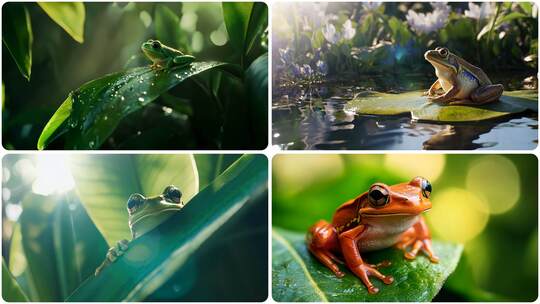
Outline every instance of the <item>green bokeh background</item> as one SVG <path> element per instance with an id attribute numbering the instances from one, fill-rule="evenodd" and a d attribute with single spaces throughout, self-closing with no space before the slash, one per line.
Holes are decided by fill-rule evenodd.
<path id="1" fill-rule="evenodd" d="M 433 208 L 425 215 L 433 238 L 463 243 L 465 247 L 464 254 L 456 271 L 449 279 L 434 301 L 534 301 L 538 294 L 538 163 L 535 155 L 446 155 L 434 154 L 342 155 L 326 154 L 318 155 L 284 154 L 275 156 L 273 160 L 273 199 L 272 206 L 273 226 L 301 232 L 306 231 L 316 220 L 323 219 L 330 221 L 335 210 L 340 204 L 366 191 L 373 182 L 382 182 L 390 185 L 407 181 L 418 175 L 428 178 L 433 184 L 432 200 Z"/>

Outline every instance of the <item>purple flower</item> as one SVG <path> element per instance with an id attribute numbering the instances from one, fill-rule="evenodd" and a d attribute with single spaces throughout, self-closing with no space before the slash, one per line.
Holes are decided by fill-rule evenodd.
<path id="1" fill-rule="evenodd" d="M 286 65 L 290 64 L 292 61 L 292 53 L 289 47 L 282 49 L 281 48 L 277 51 L 279 51 L 281 61 Z"/>
<path id="2" fill-rule="evenodd" d="M 301 74 L 307 77 L 311 77 L 313 74 L 313 70 L 310 65 L 306 64 L 304 64 L 301 68 Z"/>
<path id="3" fill-rule="evenodd" d="M 418 34 L 428 34 L 432 32 L 436 31 L 442 28 L 446 23 L 448 19 L 450 12 L 450 7 L 446 3 L 442 3 L 431 3 L 433 10 L 432 12 L 424 13 L 417 13 L 412 10 L 408 10 L 406 17 L 408 23 L 412 30 Z"/>
<path id="4" fill-rule="evenodd" d="M 326 63 L 324 61 L 320 60 L 316 62 L 316 66 L 318 70 L 318 74 L 319 73 L 323 75 L 327 75 L 328 73 L 328 67 Z"/>
<path id="5" fill-rule="evenodd" d="M 478 20 L 482 20 L 488 18 L 492 15 L 494 14 L 494 10 L 495 6 L 494 3 L 487 2 L 483 2 L 480 6 L 472 2 L 469 2 L 469 10 L 465 10 L 464 15 L 467 17 Z"/>

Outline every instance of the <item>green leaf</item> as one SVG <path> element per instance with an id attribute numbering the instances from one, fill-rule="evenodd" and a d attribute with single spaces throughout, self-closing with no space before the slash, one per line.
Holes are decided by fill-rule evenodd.
<path id="1" fill-rule="evenodd" d="M 7 267 L 3 257 L 2 258 L 2 297 L 4 301 L 9 302 L 28 302 L 29 300 L 28 298 L 21 289 L 19 285 Z"/>
<path id="2" fill-rule="evenodd" d="M 423 92 L 410 92 L 398 94 L 390 94 L 374 92 L 368 92 L 358 95 L 346 105 L 345 109 L 349 111 L 353 111 L 359 114 L 378 115 L 397 115 L 410 114 L 412 118 L 423 121 L 457 122 L 476 121 L 498 118 L 530 110 L 538 112 L 537 98 L 536 91 L 530 90 L 519 91 L 505 92 L 499 101 L 481 106 L 455 106 L 441 105 L 427 101 L 427 97 L 421 96 Z"/>
<path id="3" fill-rule="evenodd" d="M 459 245 L 434 241 L 433 246 L 440 259 L 438 264 L 431 263 L 426 257 L 420 256 L 412 261 L 406 260 L 400 250 L 393 248 L 368 253 L 362 256 L 370 263 L 376 263 L 386 260 L 391 261 L 392 265 L 381 269 L 382 274 L 390 274 L 394 277 L 394 281 L 391 285 L 387 285 L 372 277 L 371 281 L 380 290 L 378 294 L 370 295 L 361 281 L 343 266 L 340 268 L 347 274 L 342 278 L 337 278 L 334 274 L 311 255 L 305 246 L 305 234 L 274 228 L 272 234 L 272 296 L 275 301 L 282 302 L 325 302 L 329 301 L 346 302 L 369 302 L 373 301 L 384 302 L 398 301 L 403 302 L 409 301 L 420 302 L 431 301 L 441 288 L 447 278 L 454 270 L 460 258 L 463 247 Z"/>
<path id="4" fill-rule="evenodd" d="M 268 54 L 265 53 L 254 61 L 247 70 L 245 76 L 245 82 L 247 90 L 252 126 L 252 137 L 255 138 L 255 145 L 257 148 L 264 149 L 268 144 L 268 139 L 266 135 L 268 132 Z"/>
<path id="5" fill-rule="evenodd" d="M 142 154 L 140 155 L 96 155 L 74 156 L 70 158 L 70 167 L 74 177 L 78 194 L 90 217 L 110 246 L 123 239 L 131 239 L 131 234 L 128 225 L 128 216 L 126 204 L 128 197 L 135 192 L 148 196 L 161 194 L 166 186 L 175 185 L 181 189 L 183 196 L 183 201 L 187 203 L 199 190 L 197 169 L 193 157 L 187 154 L 177 155 Z"/>
<path id="6" fill-rule="evenodd" d="M 84 43 L 84 33 L 85 11 L 85 7 L 83 2 L 37 2 L 37 3 L 51 19 L 67 32 L 74 40 L 80 43 Z"/>
<path id="7" fill-rule="evenodd" d="M 249 54 L 254 47 L 256 42 L 258 41 L 264 31 L 267 27 L 268 21 L 268 9 L 266 3 L 262 2 L 255 2 L 253 5 L 248 25 L 246 32 L 245 45 L 245 55 Z"/>
<path id="8" fill-rule="evenodd" d="M 242 65 L 244 65 L 245 58 L 254 47 L 267 26 L 268 16 L 267 7 L 265 3 L 261 2 L 249 3 L 251 2 L 223 2 L 222 5 L 224 18 L 229 38 L 231 43 L 236 49 L 241 50 Z"/>
<path id="9" fill-rule="evenodd" d="M 88 82 L 78 89 L 71 93 L 45 126 L 38 141 L 38 149 L 43 149 L 56 137 L 67 131 L 65 148 L 74 149 L 92 149 L 99 148 L 102 144 L 114 130 L 123 118 L 151 103 L 162 94 L 187 79 L 201 73 L 218 67 L 225 68 L 227 64 L 216 62 L 197 62 L 188 67 L 175 67 L 168 69 L 156 70 L 149 67 L 140 67 L 113 74 Z"/>
<path id="10" fill-rule="evenodd" d="M 179 40 L 183 37 L 186 37 L 185 33 L 182 33 L 180 26 L 180 20 L 178 16 L 168 7 L 163 5 L 157 5 L 154 14 L 154 25 L 157 39 L 167 45 L 177 48 L 181 47 L 185 47 L 185 45 L 181 45 Z"/>
<path id="11" fill-rule="evenodd" d="M 2 39 L 6 47 L 17 65 L 18 68 L 21 73 L 28 81 L 30 80 L 32 61 L 32 52 L 33 36 L 30 16 L 24 3 L 14 3 L 12 2 L 4 4 L 2 12 Z"/>
<path id="12" fill-rule="evenodd" d="M 195 154 L 194 156 L 197 166 L 198 173 L 199 177 L 199 181 L 200 189 L 202 189 L 212 182 L 216 178 L 224 171 L 242 155 L 236 154 Z"/>
<path id="13" fill-rule="evenodd" d="M 250 198 L 262 193 L 267 187 L 267 161 L 265 156 L 259 155 L 245 155 L 231 166 L 207 187 L 197 194 L 186 207 L 152 231 L 131 242 L 129 250 L 112 264 L 105 268 L 99 276 L 90 279 L 80 286 L 67 301 L 141 301 L 167 281 L 175 272 L 189 261 L 192 254 L 225 223 L 243 207 L 250 202 Z"/>
<path id="14" fill-rule="evenodd" d="M 22 244 L 26 260 L 28 264 L 28 271 L 35 286 L 38 296 L 39 301 L 55 302 L 63 300 L 61 293 L 61 289 L 60 284 L 57 279 L 59 277 L 57 265 L 55 257 L 54 239 L 52 225 L 51 216 L 56 204 L 55 197 L 30 194 L 25 197 L 22 204 L 23 210 L 19 219 L 22 238 Z"/>
<path id="15" fill-rule="evenodd" d="M 17 222 L 14 226 L 12 235 L 10 240 L 9 259 L 9 269 L 12 274 L 13 275 L 24 292 L 31 301 L 39 301 L 39 296 L 29 269 L 28 262 L 24 253 L 20 223 Z"/>
<path id="16" fill-rule="evenodd" d="M 54 242 L 54 252 L 47 253 L 54 256 L 57 264 L 58 274 L 58 280 L 62 299 L 66 298 L 88 277 L 94 275 L 95 269 L 101 264 L 106 253 L 109 248 L 105 240 L 92 221 L 86 212 L 83 205 L 74 197 L 69 194 L 65 194 L 62 201 L 58 202 L 49 223 L 52 227 L 53 238 Z"/>

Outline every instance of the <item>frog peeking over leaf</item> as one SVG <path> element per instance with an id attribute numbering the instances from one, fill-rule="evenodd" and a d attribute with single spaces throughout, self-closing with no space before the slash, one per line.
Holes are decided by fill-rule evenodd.
<path id="1" fill-rule="evenodd" d="M 129 216 L 129 226 L 133 240 L 151 231 L 185 206 L 182 200 L 182 192 L 176 187 L 172 185 L 166 187 L 161 195 L 147 198 L 140 194 L 136 193 L 131 195 L 127 202 L 127 208 Z M 128 249 L 130 241 L 124 239 L 117 242 L 116 246 L 109 249 L 103 262 L 95 271 L 96 276 L 107 266 L 114 262 L 117 258 L 123 255 Z"/>

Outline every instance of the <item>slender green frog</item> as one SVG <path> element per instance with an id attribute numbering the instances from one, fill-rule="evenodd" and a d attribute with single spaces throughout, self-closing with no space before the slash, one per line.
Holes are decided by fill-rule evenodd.
<path id="1" fill-rule="evenodd" d="M 178 50 L 165 45 L 159 41 L 150 39 L 142 44 L 141 48 L 146 57 L 152 61 L 152 67 L 159 69 L 165 68 L 169 68 L 173 66 L 188 66 L 195 60 L 195 56 L 187 55 Z"/>
<path id="2" fill-rule="evenodd" d="M 140 194 L 136 193 L 131 195 L 127 202 L 128 218 L 128 222 L 132 237 L 132 240 L 137 238 L 152 230 L 166 220 L 185 206 L 181 199 L 183 193 L 176 187 L 171 185 L 166 187 L 161 195 L 147 198 Z M 114 262 L 117 258 L 121 256 L 127 251 L 130 241 L 124 239 L 118 242 L 115 247 L 110 248 L 107 253 L 104 261 L 95 271 L 96 276 L 107 266 Z"/>

